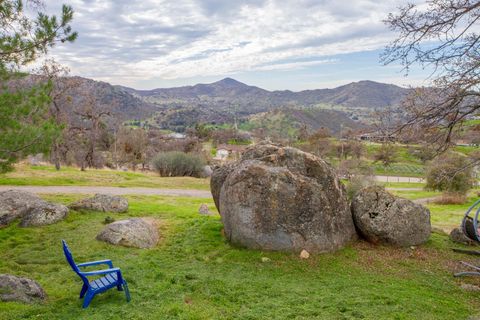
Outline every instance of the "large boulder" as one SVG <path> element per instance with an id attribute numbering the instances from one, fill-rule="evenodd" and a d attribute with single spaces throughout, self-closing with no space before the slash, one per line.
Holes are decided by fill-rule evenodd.
<path id="1" fill-rule="evenodd" d="M 64 219 L 67 215 L 69 210 L 66 206 L 59 204 L 48 203 L 44 203 L 37 206 L 30 208 L 26 213 L 21 221 L 20 226 L 24 227 L 33 226 L 39 226 L 52 224 Z"/>
<path id="2" fill-rule="evenodd" d="M 236 163 L 230 163 L 217 167 L 215 167 L 211 176 L 210 183 L 210 187 L 213 199 L 216 206 L 220 213 L 220 203 L 219 201 L 221 188 L 227 177 L 234 168 Z"/>
<path id="3" fill-rule="evenodd" d="M 374 243 L 384 243 L 399 246 L 409 246 L 422 244 L 427 241 L 431 233 L 430 214 L 429 210 L 423 206 L 406 199 L 396 197 L 386 191 L 383 187 L 376 186 L 372 186 L 360 190 L 354 197 L 351 205 L 354 222 L 360 234 L 368 241 Z"/>
<path id="4" fill-rule="evenodd" d="M 333 168 L 321 159 L 311 154 L 303 152 L 297 149 L 269 144 L 259 144 L 246 150 L 239 162 L 227 167 L 223 167 L 212 175 L 212 194 L 223 221 L 225 235 L 231 243 L 255 249 L 299 252 L 304 249 L 311 253 L 333 251 L 341 248 L 357 237 L 347 200 L 345 189 L 339 180 Z"/>
<path id="5" fill-rule="evenodd" d="M 124 198 L 119 196 L 115 196 L 102 194 L 97 194 L 93 197 L 82 199 L 68 206 L 72 209 L 78 210 L 81 209 L 97 211 L 122 213 L 128 211 L 128 201 Z"/>
<path id="6" fill-rule="evenodd" d="M 0 192 L 0 227 L 6 226 L 16 219 L 22 219 L 20 226 L 37 226 L 51 224 L 56 222 L 65 218 L 68 213 L 68 208 L 62 205 L 50 203 L 43 200 L 33 193 L 17 190 L 7 190 L 9 191 Z"/>
<path id="7" fill-rule="evenodd" d="M 42 301 L 46 299 L 46 295 L 43 289 L 37 282 L 30 279 L 26 278 L 19 277 L 7 274 L 0 274 L 0 301 L 8 302 L 12 301 L 28 303 L 32 303 L 38 301 Z"/>
<path id="8" fill-rule="evenodd" d="M 134 218 L 117 221 L 109 224 L 96 236 L 97 240 L 104 241 L 111 244 L 124 246 L 128 247 L 147 248 L 153 247 L 157 244 L 159 239 L 158 228 L 154 220 L 150 219 Z"/>

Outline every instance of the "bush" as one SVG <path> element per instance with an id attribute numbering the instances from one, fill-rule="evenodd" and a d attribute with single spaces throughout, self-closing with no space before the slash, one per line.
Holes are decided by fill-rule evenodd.
<path id="1" fill-rule="evenodd" d="M 154 158 L 153 162 L 153 166 L 158 173 L 163 177 L 184 176 L 201 177 L 203 173 L 203 169 L 205 164 L 204 160 L 200 156 L 193 154 L 175 151 L 170 152 L 160 153 Z"/>
<path id="2" fill-rule="evenodd" d="M 445 192 L 447 193 L 441 194 L 443 195 L 436 199 L 434 201 L 435 204 L 445 205 L 454 204 L 464 204 L 467 200 L 465 194 Z"/>
<path id="3" fill-rule="evenodd" d="M 363 188 L 376 185 L 376 182 L 374 176 L 368 175 L 355 175 L 350 178 L 348 183 L 347 184 L 346 188 L 347 196 L 349 200 L 352 200 L 355 195 Z"/>
<path id="4" fill-rule="evenodd" d="M 466 194 L 467 191 L 473 187 L 473 172 L 467 158 L 458 154 L 448 154 L 439 157 L 432 161 L 427 169 L 426 180 L 427 181 L 426 188 L 433 190 L 446 191 L 452 193 Z"/>

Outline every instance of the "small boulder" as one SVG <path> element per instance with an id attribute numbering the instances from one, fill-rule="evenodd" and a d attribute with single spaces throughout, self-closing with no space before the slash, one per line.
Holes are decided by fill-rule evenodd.
<path id="1" fill-rule="evenodd" d="M 352 201 L 351 208 L 355 225 L 363 237 L 368 241 L 374 243 L 384 243 L 404 247 L 421 244 L 427 241 L 431 233 L 430 214 L 429 210 L 421 205 L 406 199 L 396 197 L 386 191 L 383 187 L 376 186 L 372 186 L 360 190 L 355 196 Z"/>
<path id="2" fill-rule="evenodd" d="M 212 215 L 212 213 L 209 209 L 208 205 L 206 204 L 201 204 L 201 207 L 200 205 L 198 212 L 199 210 L 199 214 L 204 215 Z"/>
<path id="3" fill-rule="evenodd" d="M 0 192 L 0 226 L 5 226 L 9 224 L 13 221 L 24 216 L 27 211 L 41 203 L 45 202 L 36 195 L 32 193 L 27 192 L 18 190 L 7 190 L 9 191 Z"/>
<path id="4" fill-rule="evenodd" d="M 68 206 L 72 209 L 77 210 L 85 209 L 83 210 L 89 210 L 107 212 L 123 213 L 128 211 L 128 201 L 124 198 L 119 196 L 115 196 L 102 194 L 96 194 L 94 197 L 82 199 Z"/>
<path id="5" fill-rule="evenodd" d="M 211 167 L 212 166 L 207 165 L 205 166 L 204 166 L 202 175 L 205 177 L 210 177 L 212 175 L 213 171 Z"/>
<path id="6" fill-rule="evenodd" d="M 303 259 L 308 259 L 310 256 L 309 252 L 305 250 L 302 250 L 300 254 L 300 258 Z"/>
<path id="7" fill-rule="evenodd" d="M 32 303 L 38 301 L 42 301 L 46 299 L 46 295 L 44 291 L 40 285 L 36 281 L 26 278 L 18 277 L 13 275 L 5 274 L 0 274 L 0 301 L 8 302 L 12 301 L 28 303 Z"/>
<path id="8" fill-rule="evenodd" d="M 104 241 L 111 244 L 129 247 L 148 248 L 154 247 L 158 242 L 159 238 L 158 229 L 156 223 L 150 219 L 134 218 L 117 221 L 107 225 L 97 236 L 97 240 Z"/>
<path id="9" fill-rule="evenodd" d="M 0 192 L 0 227 L 5 226 L 20 217 L 22 220 L 20 225 L 24 227 L 29 226 L 37 226 L 51 224 L 59 221 L 65 218 L 68 213 L 68 208 L 62 205 L 50 203 L 43 200 L 33 193 L 17 190 L 9 190 L 4 192 Z"/>
<path id="10" fill-rule="evenodd" d="M 44 204 L 31 208 L 25 214 L 19 226 L 25 227 L 34 226 L 39 226 L 52 224 L 64 219 L 67 215 L 69 210 L 66 206 L 60 204 L 44 203 Z"/>
<path id="11" fill-rule="evenodd" d="M 455 228 L 451 231 L 449 236 L 452 241 L 458 243 L 469 245 L 474 245 L 477 243 L 476 242 L 466 236 L 463 231 L 461 227 L 456 227 L 458 228 Z"/>

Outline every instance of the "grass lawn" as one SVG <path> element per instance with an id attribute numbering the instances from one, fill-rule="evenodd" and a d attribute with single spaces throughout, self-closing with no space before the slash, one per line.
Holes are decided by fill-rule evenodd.
<path id="1" fill-rule="evenodd" d="M 452 277 L 452 272 L 461 269 L 458 260 L 473 260 L 469 257 L 455 253 L 449 249 L 454 246 L 444 234 L 434 233 L 426 245 L 415 248 L 394 248 L 371 245 L 361 241 L 335 253 L 316 255 L 304 261 L 293 254 L 255 251 L 232 247 L 222 237 L 222 225 L 218 216 L 212 217 L 199 216 L 197 209 L 204 201 L 214 210 L 213 202 L 205 199 L 153 196 L 131 196 L 129 213 L 113 215 L 117 220 L 135 216 L 151 216 L 161 220 L 161 242 L 156 248 L 147 250 L 118 247 L 95 240 L 95 236 L 103 227 L 103 221 L 108 213 L 71 211 L 66 220 L 50 226 L 23 229 L 14 224 L 0 230 L 0 273 L 9 273 L 36 279 L 48 293 L 47 303 L 30 305 L 9 302 L 0 304 L 0 319 L 254 319 L 466 319 L 480 314 L 480 298 L 477 292 L 466 291 L 460 287 L 462 283 L 478 284 L 478 279 L 468 278 L 457 279 Z M 84 311 L 77 296 L 82 284 L 64 260 L 60 239 L 66 239 L 78 262 L 109 258 L 122 269 L 130 287 L 132 302 L 127 304 L 122 293 L 113 290 L 95 297 L 90 307 Z M 50 200 L 65 203 L 78 199 L 79 195 L 50 195 L 44 197 Z M 436 224 L 445 216 L 436 208 L 431 208 L 440 215 L 431 215 Z M 262 262 L 262 257 L 268 257 L 270 261 Z"/>
<path id="2" fill-rule="evenodd" d="M 89 169 L 83 172 L 77 168 L 69 167 L 62 167 L 61 171 L 56 171 L 54 166 L 31 166 L 24 164 L 16 165 L 15 171 L 5 174 L 0 175 L 0 185 L 27 185 L 50 186 L 66 186 L 70 185 L 81 186 L 100 186 L 123 187 L 144 187 L 174 189 L 190 189 L 209 190 L 209 179 L 185 177 L 161 177 L 154 173 L 130 172 L 117 171 L 105 169 Z"/>

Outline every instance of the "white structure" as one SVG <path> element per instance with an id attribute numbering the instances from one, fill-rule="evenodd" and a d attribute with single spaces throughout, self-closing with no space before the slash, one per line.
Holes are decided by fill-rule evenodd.
<path id="1" fill-rule="evenodd" d="M 226 149 L 218 149 L 216 153 L 215 160 L 223 160 L 221 161 L 227 160 L 227 159 L 229 155 L 229 151 Z"/>

